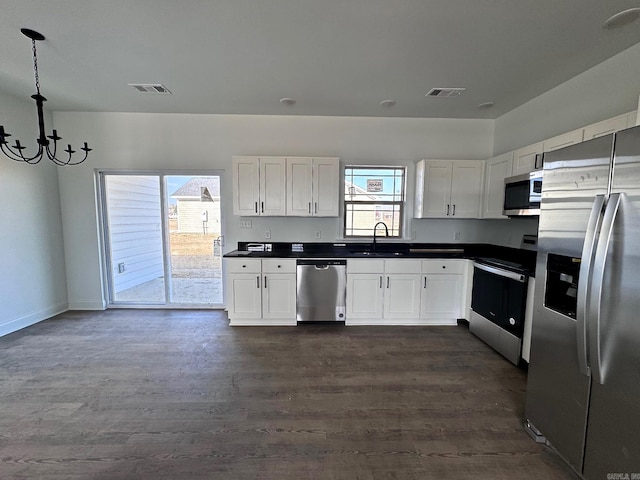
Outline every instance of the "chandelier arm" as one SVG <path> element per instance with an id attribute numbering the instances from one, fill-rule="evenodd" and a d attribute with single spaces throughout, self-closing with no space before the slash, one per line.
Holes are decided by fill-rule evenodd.
<path id="1" fill-rule="evenodd" d="M 34 165 L 40 162 L 44 153 L 43 148 L 40 144 L 38 148 L 38 152 L 34 156 L 30 157 L 25 157 L 22 151 L 23 147 L 15 150 L 10 146 L 6 143 L 0 143 L 0 149 L 6 156 L 12 160 L 19 162 L 25 162 Z"/>

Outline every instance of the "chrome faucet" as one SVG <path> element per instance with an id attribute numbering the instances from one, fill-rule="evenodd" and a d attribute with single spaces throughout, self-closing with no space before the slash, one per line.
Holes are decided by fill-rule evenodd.
<path id="1" fill-rule="evenodd" d="M 372 250 L 375 251 L 376 249 L 376 235 L 377 227 L 380 225 L 384 226 L 385 232 L 385 236 L 388 237 L 389 235 L 388 228 L 386 224 L 382 221 L 379 221 L 374 225 L 373 230 L 373 245 Z"/>

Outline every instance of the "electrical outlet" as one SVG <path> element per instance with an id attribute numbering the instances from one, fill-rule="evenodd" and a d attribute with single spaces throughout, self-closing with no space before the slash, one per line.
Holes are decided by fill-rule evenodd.
<path id="1" fill-rule="evenodd" d="M 124 273 L 126 269 L 125 264 L 124 262 L 120 262 L 119 264 L 118 262 L 118 273 Z"/>
<path id="2" fill-rule="evenodd" d="M 315 232 L 315 238 L 317 239 L 321 239 L 321 231 L 319 230 Z"/>
<path id="3" fill-rule="evenodd" d="M 459 232 L 454 232 L 454 240 L 459 241 L 461 238 L 461 233 Z"/>
<path id="4" fill-rule="evenodd" d="M 266 230 L 264 235 L 265 239 L 270 239 L 271 237 L 271 232 L 270 230 Z"/>
<path id="5" fill-rule="evenodd" d="M 240 223 L 240 228 L 252 228 L 252 221 L 250 220 L 241 220 Z"/>

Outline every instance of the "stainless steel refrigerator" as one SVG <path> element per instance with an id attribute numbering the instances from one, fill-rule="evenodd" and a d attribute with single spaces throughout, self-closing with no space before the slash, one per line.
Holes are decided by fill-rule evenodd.
<path id="1" fill-rule="evenodd" d="M 538 246 L 532 339 L 525 411 L 526 425 L 539 441 L 547 441 L 579 473 L 587 480 L 614 478 L 640 477 L 640 126 L 545 154 Z"/>

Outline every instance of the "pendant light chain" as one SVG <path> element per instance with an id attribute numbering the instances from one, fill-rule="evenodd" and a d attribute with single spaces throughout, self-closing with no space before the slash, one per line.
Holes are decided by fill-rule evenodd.
<path id="1" fill-rule="evenodd" d="M 33 38 L 32 40 L 33 61 L 34 69 L 35 83 L 38 96 L 39 94 L 40 96 L 40 87 L 38 71 L 37 57 L 36 42 Z"/>

